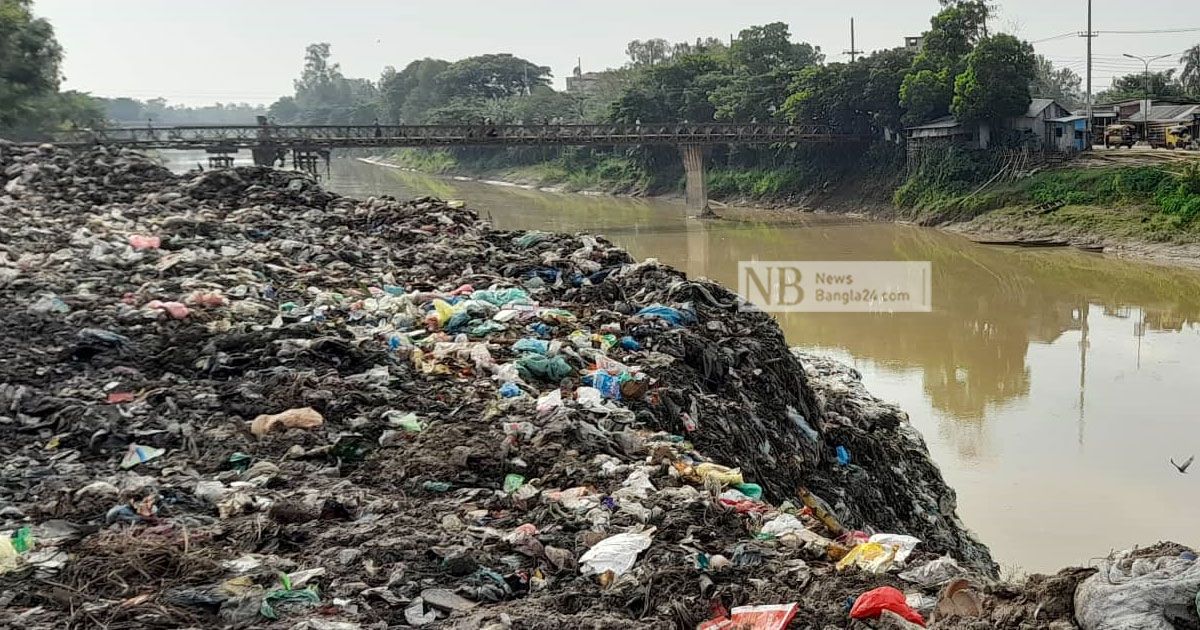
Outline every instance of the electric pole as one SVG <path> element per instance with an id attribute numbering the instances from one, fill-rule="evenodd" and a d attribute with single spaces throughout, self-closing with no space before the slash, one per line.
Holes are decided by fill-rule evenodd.
<path id="1" fill-rule="evenodd" d="M 1092 0 L 1088 0 L 1087 7 L 1087 29 L 1085 33 L 1081 33 L 1080 36 L 1086 38 L 1086 89 L 1087 111 L 1087 121 L 1086 126 L 1088 138 L 1088 148 L 1090 148 L 1094 142 L 1094 133 L 1092 128 L 1093 120 L 1093 100 L 1092 91 L 1093 87 L 1092 83 L 1093 79 L 1092 68 L 1092 41 L 1098 34 L 1092 30 Z"/>
<path id="2" fill-rule="evenodd" d="M 849 54 L 852 63 L 856 61 L 857 55 L 862 54 L 863 51 L 857 50 L 855 43 L 855 31 L 854 18 L 850 18 L 850 41 L 851 45 L 849 50 L 844 51 L 844 54 Z"/>
<path id="3" fill-rule="evenodd" d="M 1143 127 L 1142 131 L 1143 141 L 1149 143 L 1150 129 L 1150 122 L 1149 118 L 1152 101 L 1150 76 L 1149 67 L 1150 63 L 1173 56 L 1172 54 L 1166 54 L 1150 57 L 1143 57 L 1126 53 L 1122 56 L 1140 61 L 1144 63 L 1144 87 L 1145 105 L 1143 109 Z"/>

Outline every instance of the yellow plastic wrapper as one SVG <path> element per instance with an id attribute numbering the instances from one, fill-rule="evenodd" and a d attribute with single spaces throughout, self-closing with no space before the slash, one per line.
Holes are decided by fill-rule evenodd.
<path id="1" fill-rule="evenodd" d="M 439 328 L 444 327 L 447 322 L 451 319 L 456 312 L 454 308 L 443 300 L 435 299 L 433 304 L 437 318 Z"/>
<path id="2" fill-rule="evenodd" d="M 707 462 L 697 465 L 694 469 L 695 473 L 702 481 L 706 483 L 710 481 L 718 483 L 723 486 L 741 484 L 745 482 L 739 469 L 735 468 L 730 468 Z"/>
<path id="3" fill-rule="evenodd" d="M 840 571 L 853 565 L 865 571 L 878 574 L 885 572 L 893 566 L 896 551 L 896 547 L 877 543 L 868 542 L 859 544 L 852 549 L 837 563 L 836 568 Z"/>

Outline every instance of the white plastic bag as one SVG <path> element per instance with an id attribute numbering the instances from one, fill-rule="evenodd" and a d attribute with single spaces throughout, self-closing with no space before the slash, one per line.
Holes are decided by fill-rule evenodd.
<path id="1" fill-rule="evenodd" d="M 599 542 L 588 550 L 580 559 L 581 571 L 584 575 L 601 574 L 610 571 L 617 577 L 632 569 L 638 555 L 651 545 L 654 528 L 641 532 L 631 532 L 614 535 Z"/>

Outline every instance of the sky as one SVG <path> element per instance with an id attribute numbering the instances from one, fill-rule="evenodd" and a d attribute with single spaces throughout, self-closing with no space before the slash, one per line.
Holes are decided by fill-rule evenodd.
<path id="1" fill-rule="evenodd" d="M 789 24 L 794 40 L 818 44 L 830 60 L 845 60 L 849 42 L 849 20 L 855 17 L 857 49 L 869 51 L 902 45 L 904 37 L 922 33 L 939 6 L 935 0 L 610 0 L 585 2 L 570 0 L 34 0 L 35 13 L 50 20 L 65 51 L 64 87 L 103 96 L 162 97 L 174 103 L 250 102 L 266 104 L 291 91 L 292 78 L 299 76 L 306 44 L 322 41 L 332 43 L 333 58 L 348 76 L 376 79 L 386 65 L 398 67 L 425 56 L 452 60 L 492 52 L 508 52 L 552 68 L 558 88 L 580 58 L 585 72 L 624 64 L 624 48 L 629 40 L 661 37 L 672 41 L 693 40 L 698 36 L 728 37 L 746 26 L 781 21 Z M 1143 70 L 1144 64 L 1121 55 L 1172 55 L 1151 65 L 1151 70 L 1174 67 L 1183 50 L 1200 42 L 1200 0 L 1140 0 L 1136 3 L 1094 0 L 1094 74 L 1095 92 L 1107 87 L 1113 77 Z M 1086 30 L 1086 0 L 1000 0 L 992 27 L 1033 41 L 1037 52 L 1084 75 L 1085 41 L 1074 34 Z M 1186 28 L 1196 29 L 1186 33 L 1113 33 Z"/>

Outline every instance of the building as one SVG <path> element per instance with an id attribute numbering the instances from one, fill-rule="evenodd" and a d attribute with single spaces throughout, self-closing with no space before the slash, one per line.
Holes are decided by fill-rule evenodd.
<path id="1" fill-rule="evenodd" d="M 1048 133 L 1046 144 L 1048 150 L 1063 153 L 1073 153 L 1088 149 L 1087 130 L 1088 117 L 1084 115 L 1071 115 L 1048 120 L 1046 125 Z"/>
<path id="2" fill-rule="evenodd" d="M 1047 98 L 1033 98 L 1025 114 L 1008 120 L 1006 126 L 1020 134 L 1020 141 L 1032 147 L 1051 149 L 1055 143 L 1051 142 L 1049 121 L 1073 116 L 1072 112 L 1054 100 Z"/>
<path id="3" fill-rule="evenodd" d="M 1139 138 L 1148 142 L 1153 146 L 1161 146 L 1167 130 L 1179 126 L 1190 127 L 1192 137 L 1200 137 L 1200 104 L 1186 99 L 1163 99 L 1157 100 L 1134 99 L 1114 103 L 1096 106 L 1093 128 L 1103 129 L 1106 124 L 1125 123 L 1134 125 Z"/>
<path id="4" fill-rule="evenodd" d="M 571 76 L 566 77 L 566 93 L 584 96 L 593 94 L 597 89 L 598 84 L 602 80 L 604 73 L 600 72 L 591 72 L 583 73 L 580 66 L 576 66 Z"/>
<path id="5" fill-rule="evenodd" d="M 948 116 L 907 129 L 910 146 L 918 148 L 923 145 L 941 142 L 957 143 L 974 148 L 985 149 L 991 146 L 993 135 L 1002 135 L 1006 145 L 1018 145 L 1048 151 L 1074 150 L 1077 139 L 1087 145 L 1082 136 L 1076 139 L 1077 118 L 1081 118 L 1086 129 L 1086 116 L 1078 117 L 1053 99 L 1032 99 L 1025 114 L 1005 120 L 998 130 L 985 123 L 964 125 L 953 116 Z"/>
<path id="6" fill-rule="evenodd" d="M 913 51 L 914 52 L 918 52 L 922 49 L 923 45 L 924 36 L 910 36 L 904 38 L 904 49 Z"/>

